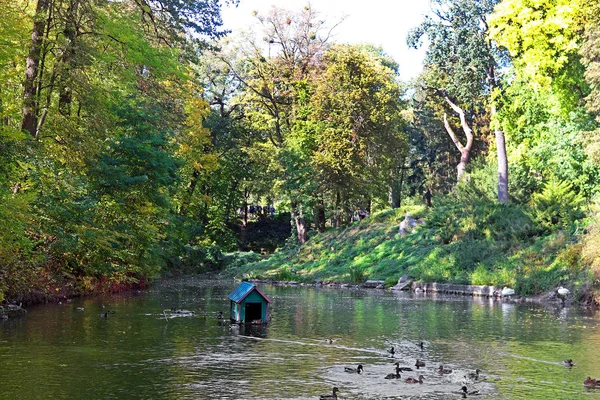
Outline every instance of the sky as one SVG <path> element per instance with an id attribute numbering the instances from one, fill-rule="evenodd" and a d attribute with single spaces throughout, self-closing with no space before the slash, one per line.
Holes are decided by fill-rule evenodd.
<path id="1" fill-rule="evenodd" d="M 382 47 L 386 53 L 393 57 L 400 66 L 399 70 L 401 79 L 406 81 L 418 75 L 421 71 L 424 52 L 423 48 L 417 50 L 409 48 L 406 44 L 406 37 L 409 30 L 420 23 L 429 9 L 429 0 L 314 0 L 310 2 L 314 10 L 320 12 L 325 21 L 339 21 L 341 17 L 347 17 L 334 31 L 334 41 L 338 43 L 348 43 L 352 44 L 369 43 Z M 298 10 L 308 4 L 308 0 L 241 0 L 237 8 L 224 6 L 222 12 L 224 28 L 235 32 L 247 28 L 255 23 L 255 18 L 252 14 L 253 9 L 264 15 L 273 5 L 293 11 Z"/>

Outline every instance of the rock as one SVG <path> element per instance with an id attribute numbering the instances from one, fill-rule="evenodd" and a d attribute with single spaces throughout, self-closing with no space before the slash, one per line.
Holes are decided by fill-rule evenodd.
<path id="1" fill-rule="evenodd" d="M 380 280 L 367 280 L 367 281 L 363 283 L 363 287 L 366 288 L 376 288 L 379 286 L 384 286 L 385 282 L 386 281 Z"/>
<path id="2" fill-rule="evenodd" d="M 490 297 L 494 296 L 495 292 L 499 292 L 495 287 L 491 286 L 466 285 L 458 284 L 431 283 L 413 282 L 412 287 L 415 292 L 433 292 L 455 294 L 463 295 L 480 296 Z"/>
<path id="3" fill-rule="evenodd" d="M 414 280 L 412 277 L 406 276 L 402 276 L 404 277 L 399 278 L 398 283 L 390 289 L 393 290 L 409 290 Z"/>
<path id="4" fill-rule="evenodd" d="M 411 216 L 410 213 L 407 212 L 403 221 L 400 222 L 398 234 L 401 236 L 404 236 L 412 231 L 417 225 L 422 224 L 422 222 L 418 221 Z"/>

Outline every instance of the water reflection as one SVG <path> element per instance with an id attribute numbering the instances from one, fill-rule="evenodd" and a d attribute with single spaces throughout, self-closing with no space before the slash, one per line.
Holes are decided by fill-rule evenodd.
<path id="1" fill-rule="evenodd" d="M 272 301 L 273 320 L 266 326 L 240 326 L 217 320 L 217 312 L 229 310 L 226 296 L 235 286 L 235 282 L 203 282 L 196 279 L 166 282 L 146 292 L 76 301 L 72 304 L 50 305 L 31 309 L 26 317 L 0 323 L 0 388 L 0 398 L 71 398 L 276 399 L 314 399 L 338 386 L 341 399 L 461 399 L 460 387 L 466 383 L 468 390 L 479 390 L 481 399 L 600 399 L 600 390 L 585 389 L 581 383 L 589 375 L 600 379 L 600 361 L 595 353 L 600 343 L 598 316 L 588 310 L 517 303 L 504 303 L 491 299 L 344 289 L 260 286 Z M 395 371 L 395 362 L 414 371 L 401 372 L 401 379 L 385 380 L 386 375 Z M 364 374 L 347 373 L 343 368 L 364 365 Z M 403 379 L 417 378 L 420 373 L 424 376 L 423 384 L 408 384 Z M 116 313 L 101 319 L 102 304 Z M 572 358 L 577 366 L 570 368 L 563 367 L 562 360 Z M 439 365 L 453 370 L 451 374 L 438 375 Z M 468 378 L 477 368 L 482 371 L 479 379 Z M 194 311 L 169 315 L 165 309 Z M 425 361 L 426 366 L 416 370 L 416 359 Z M 393 358 L 387 351 L 391 346 L 396 350 Z M 77 312 L 75 307 L 84 307 L 85 311 Z"/>

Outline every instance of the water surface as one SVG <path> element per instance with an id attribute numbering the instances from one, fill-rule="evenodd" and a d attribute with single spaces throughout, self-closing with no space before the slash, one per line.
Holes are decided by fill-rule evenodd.
<path id="1" fill-rule="evenodd" d="M 470 390 L 479 390 L 481 394 L 473 398 L 506 399 L 600 399 L 600 390 L 585 389 L 581 383 L 589 375 L 600 379 L 600 317 L 592 312 L 577 308 L 503 303 L 484 299 L 328 288 L 259 286 L 271 300 L 272 322 L 265 328 L 238 327 L 218 322 L 216 312 L 228 310 L 227 294 L 237 286 L 234 282 L 209 282 L 192 278 L 162 283 L 145 292 L 77 300 L 70 303 L 33 307 L 25 317 L 0 322 L 0 399 L 314 399 L 331 392 L 333 386 L 340 387 L 340 399 L 460 399 L 459 389 L 465 381 Z M 414 368 L 415 372 L 403 372 L 401 380 L 384 380 L 384 376 L 394 371 L 394 361 Z M 478 368 L 482 371 L 480 381 L 465 380 L 465 375 Z M 364 365 L 364 374 L 344 373 L 344 366 L 354 367 Z M 403 378 L 425 376 L 424 384 L 407 384 Z M 163 313 L 163 309 L 189 309 L 193 314 Z M 440 364 L 454 371 L 440 377 L 436 371 Z M 571 357 L 577 366 L 567 369 L 561 362 Z M 425 361 L 426 366 L 417 371 L 414 366 L 416 359 Z M 393 346 L 397 352 L 393 358 L 386 350 Z M 115 311 L 105 319 L 99 315 L 109 310 Z M 424 350 L 416 344 L 424 341 Z"/>

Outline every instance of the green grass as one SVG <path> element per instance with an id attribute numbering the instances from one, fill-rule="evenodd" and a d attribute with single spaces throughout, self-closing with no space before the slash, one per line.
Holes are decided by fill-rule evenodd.
<path id="1" fill-rule="evenodd" d="M 269 258 L 243 264 L 229 265 L 222 273 L 229 276 L 249 276 L 267 279 L 291 280 L 311 282 L 317 279 L 351 283 L 362 282 L 367 279 L 384 279 L 387 285 L 393 285 L 401 276 L 408 275 L 422 281 L 504 286 L 514 287 L 521 294 L 537 294 L 564 285 L 572 288 L 578 282 L 585 283 L 589 274 L 582 266 L 579 247 L 574 242 L 574 238 L 559 231 L 549 233 L 537 225 L 526 208 L 514 205 L 505 205 L 483 200 L 459 203 L 455 201 L 439 202 L 434 209 L 428 210 L 423 207 L 411 207 L 384 211 L 344 228 L 334 229 L 313 236 L 304 246 L 287 248 L 276 252 Z M 398 236 L 398 225 L 407 211 L 415 218 L 421 218 L 426 223 L 404 237 Z M 293 268 L 297 274 L 290 274 Z"/>

